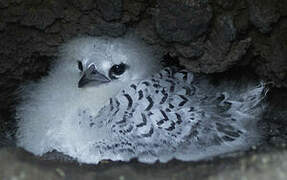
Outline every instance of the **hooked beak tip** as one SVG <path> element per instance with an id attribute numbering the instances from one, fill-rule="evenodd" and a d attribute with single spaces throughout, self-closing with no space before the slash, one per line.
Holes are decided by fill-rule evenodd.
<path id="1" fill-rule="evenodd" d="M 82 84 L 78 83 L 78 88 L 82 88 L 84 86 Z"/>
<path id="2" fill-rule="evenodd" d="M 85 76 L 86 75 L 82 76 L 78 83 L 78 88 L 82 88 L 83 86 L 89 82 L 86 78 Z"/>

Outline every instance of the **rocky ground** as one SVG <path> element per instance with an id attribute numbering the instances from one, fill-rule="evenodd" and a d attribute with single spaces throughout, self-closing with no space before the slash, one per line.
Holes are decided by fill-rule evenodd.
<path id="1" fill-rule="evenodd" d="M 224 180 L 234 179 L 235 180 L 246 180 L 250 179 L 255 180 L 268 180 L 272 179 L 285 180 L 287 176 L 287 151 L 278 148 L 267 152 L 253 152 L 242 154 L 230 155 L 230 157 L 220 158 L 204 162 L 192 163 L 173 161 L 166 164 L 160 164 L 148 165 L 135 162 L 126 163 L 106 162 L 96 166 L 85 165 L 81 165 L 74 163 L 67 163 L 41 160 L 19 149 L 4 148 L 0 150 L 0 176 L 5 180 L 36 180 L 40 179 L 45 180 L 75 180 L 79 179 L 88 180 L 100 179 L 111 180 L 131 180 L 136 179 L 141 180 L 150 179 L 163 180 L 167 179 L 169 180 L 184 179 L 188 180 L 193 179 Z"/>
<path id="2" fill-rule="evenodd" d="M 14 121 L 13 107 L 18 102 L 15 93 L 20 84 L 37 79 L 45 74 L 57 55 L 57 47 L 73 37 L 81 35 L 99 36 L 103 35 L 118 37 L 132 31 L 157 50 L 171 55 L 179 59 L 180 63 L 195 72 L 214 74 L 245 67 L 273 87 L 287 88 L 287 0 L 133 0 L 0 0 L 0 129 L 2 133 L 6 130 L 13 129 Z M 176 161 L 167 164 L 145 165 L 134 162 L 130 163 L 109 163 L 96 166 L 89 166 L 46 161 L 42 161 L 19 149 L 11 147 L 0 148 L 0 178 L 13 179 L 76 179 L 83 176 L 87 179 L 103 178 L 108 179 L 152 179 L 188 179 L 278 179 L 286 177 L 286 153 L 285 146 L 287 134 L 286 128 L 287 102 L 286 89 L 276 89 L 272 88 L 267 100 L 272 104 L 266 113 L 263 126 L 268 132 L 267 143 L 255 151 L 241 154 L 237 156 L 199 163 L 184 163 Z"/>

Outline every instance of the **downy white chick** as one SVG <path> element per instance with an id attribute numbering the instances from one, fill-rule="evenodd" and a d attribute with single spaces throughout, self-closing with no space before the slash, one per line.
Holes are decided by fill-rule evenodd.
<path id="1" fill-rule="evenodd" d="M 140 42 L 131 38 L 112 38 L 84 37 L 73 40 L 62 46 L 61 53 L 57 62 L 46 77 L 42 78 L 39 82 L 24 86 L 21 92 L 22 102 L 17 108 L 18 127 L 16 144 L 37 155 L 41 155 L 54 150 L 61 152 L 85 163 L 97 163 L 103 159 L 128 161 L 132 158 L 137 158 L 142 162 L 151 163 L 157 161 L 166 162 L 173 158 L 184 160 L 199 160 L 234 151 L 246 149 L 260 141 L 261 137 L 256 124 L 261 117 L 263 110 L 261 101 L 264 96 L 264 86 L 247 82 L 242 86 L 238 87 L 231 83 L 223 82 L 221 86 L 215 87 L 204 77 L 195 77 L 193 73 L 185 70 L 176 71 L 172 68 L 162 68 L 150 49 Z"/>

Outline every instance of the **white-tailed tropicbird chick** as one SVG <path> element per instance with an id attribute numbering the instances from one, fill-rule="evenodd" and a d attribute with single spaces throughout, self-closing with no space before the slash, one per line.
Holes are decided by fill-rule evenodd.
<path id="1" fill-rule="evenodd" d="M 176 71 L 171 68 L 165 68 L 160 71 L 160 66 L 148 47 L 130 38 L 120 38 L 116 39 L 108 38 L 85 37 L 76 39 L 64 45 L 61 49 L 61 55 L 47 77 L 42 78 L 39 82 L 24 86 L 21 95 L 23 101 L 17 108 L 18 127 L 16 144 L 37 155 L 41 155 L 54 150 L 61 152 L 85 163 L 97 163 L 103 159 L 128 161 L 132 158 L 137 158 L 142 162 L 151 163 L 157 161 L 166 162 L 173 158 L 184 160 L 197 160 L 204 159 L 229 152 L 246 149 L 259 141 L 261 136 L 256 125 L 262 114 L 263 109 L 260 103 L 264 95 L 264 87 L 250 82 L 238 87 L 231 83 L 224 82 L 221 86 L 212 86 L 205 77 L 196 76 L 185 70 Z"/>

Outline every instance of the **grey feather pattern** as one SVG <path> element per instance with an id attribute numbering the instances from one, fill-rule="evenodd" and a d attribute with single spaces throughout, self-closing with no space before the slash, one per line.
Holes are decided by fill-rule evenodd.
<path id="1" fill-rule="evenodd" d="M 99 115 L 92 120 L 89 125 L 97 132 L 97 128 L 106 128 L 110 131 L 112 138 L 108 140 L 104 139 L 94 143 L 90 148 L 92 152 L 99 152 L 102 158 L 117 157 L 112 160 L 127 160 L 137 157 L 140 161 L 151 163 L 157 160 L 165 162 L 173 158 L 185 160 L 196 160 L 204 158 L 208 158 L 219 154 L 247 148 L 259 140 L 260 136 L 255 127 L 257 121 L 261 116 L 262 106 L 258 105 L 262 101 L 264 87 L 262 85 L 249 90 L 247 89 L 242 93 L 238 92 L 235 97 L 229 97 L 228 92 L 222 93 L 201 79 L 194 79 L 193 73 L 183 70 L 175 73 L 171 68 L 165 68 L 162 71 L 148 79 L 132 84 L 123 90 L 117 95 L 110 99 L 110 103 L 100 110 Z M 246 107 L 251 107 L 251 104 L 255 106 L 251 109 Z M 84 117 L 82 121 L 87 121 Z"/>

